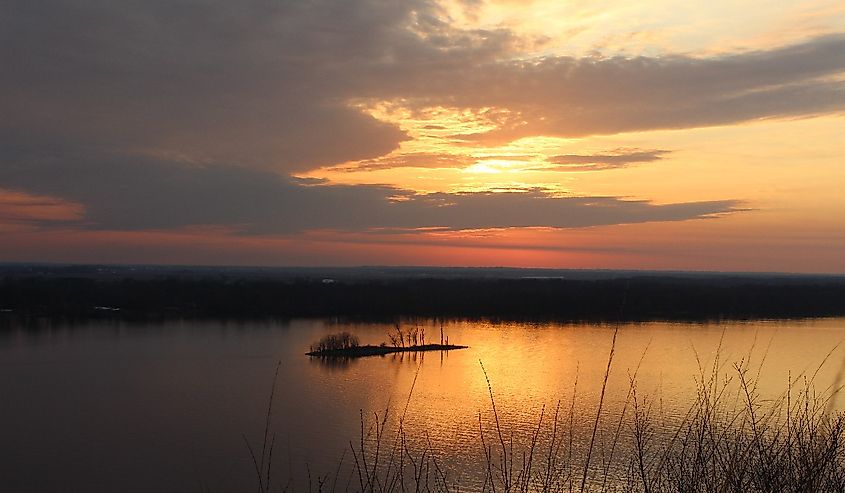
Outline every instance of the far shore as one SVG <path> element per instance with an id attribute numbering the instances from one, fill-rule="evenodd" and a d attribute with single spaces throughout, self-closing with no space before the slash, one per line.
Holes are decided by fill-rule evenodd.
<path id="1" fill-rule="evenodd" d="M 320 357 L 361 357 L 383 355 L 395 353 L 406 352 L 444 351 L 469 348 L 468 346 L 444 344 L 427 344 L 425 345 L 419 345 L 400 347 L 367 345 L 341 349 L 337 349 L 318 351 L 312 351 L 305 354 L 309 356 Z"/>

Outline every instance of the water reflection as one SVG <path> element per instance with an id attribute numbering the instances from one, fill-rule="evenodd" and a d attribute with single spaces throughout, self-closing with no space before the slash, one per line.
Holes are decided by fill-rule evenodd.
<path id="1" fill-rule="evenodd" d="M 313 364 L 319 365 L 320 367 L 329 371 L 340 371 L 349 370 L 350 366 L 356 363 L 361 358 L 345 356 L 333 356 L 329 357 L 313 356 L 309 356 L 309 361 Z"/>
<path id="2" fill-rule="evenodd" d="M 305 464 L 314 474 L 332 471 L 360 434 L 362 417 L 370 425 L 375 411 L 392 431 L 402 415 L 409 444 L 420 450 L 429 445 L 466 491 L 479 486 L 477 462 L 484 460 L 480 437 L 497 440 L 496 419 L 516 446 L 531 442 L 543 414 L 543 431 L 552 423 L 553 410 L 572 433 L 573 454 L 582 454 L 588 445 L 615 327 L 606 325 L 498 323 L 461 321 L 443 324 L 451 343 L 467 345 L 469 349 L 330 360 L 304 356 L 310 344 L 329 333 L 347 329 L 367 344 L 382 343 L 393 324 L 343 324 L 299 319 L 286 324 L 177 321 L 153 325 L 106 322 L 39 322 L 38 331 L 16 326 L 0 333 L 0 423 L 0 484 L 10 491 L 136 491 L 194 489 L 199 479 L 215 491 L 241 491 L 253 484 L 251 459 L 243 443 L 243 434 L 256 444 L 263 436 L 269 391 L 277 361 L 281 361 L 271 425 L 277 442 L 276 477 L 306 477 Z M 777 399 L 800 374 L 815 375 L 817 389 L 835 384 L 845 361 L 845 350 L 840 345 L 816 371 L 826 354 L 845 339 L 845 319 L 792 322 L 754 322 L 704 325 L 659 323 L 621 325 L 607 386 L 596 451 L 609 444 L 622 414 L 632 412 L 631 377 L 636 370 L 639 405 L 650 406 L 660 425 L 668 429 L 685 416 L 696 397 L 696 382 L 716 364 L 719 379 L 736 374 L 731 365 L 739 360 L 756 376 L 761 403 Z M 426 334 L 439 334 L 440 321 L 414 321 L 426 325 Z M 486 381 L 478 360 L 482 360 L 492 387 Z M 499 416 L 492 414 L 491 389 Z M 51 474 L 42 474 L 47 463 Z"/>
<path id="3" fill-rule="evenodd" d="M 450 350 L 430 350 L 426 351 L 404 351 L 391 353 L 383 355 L 359 356 L 309 356 L 309 361 L 313 364 L 317 365 L 321 368 L 334 372 L 350 371 L 354 365 L 363 360 L 378 359 L 390 362 L 395 365 L 405 365 L 416 368 L 423 364 L 426 360 L 433 362 L 442 366 L 448 357 Z"/>

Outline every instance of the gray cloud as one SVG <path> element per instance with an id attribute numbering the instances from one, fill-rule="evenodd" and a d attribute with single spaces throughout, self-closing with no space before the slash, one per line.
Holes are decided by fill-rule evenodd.
<path id="1" fill-rule="evenodd" d="M 197 0 L 132 0 L 111 3 L 100 0 L 46 0 L 37 2 L 11 1 L 0 6 L 0 92 L 1 132 L 16 139 L 49 136 L 53 141 L 100 149 L 144 151 L 177 155 L 199 161 L 228 162 L 289 172 L 386 155 L 408 136 L 395 126 L 378 121 L 347 104 L 354 99 L 400 100 L 415 107 L 438 105 L 504 110 L 500 129 L 481 134 L 455 136 L 467 142 L 503 142 L 530 135 L 579 136 L 641 130 L 717 125 L 762 118 L 798 116 L 845 110 L 845 82 L 830 77 L 845 71 L 845 36 L 831 36 L 784 48 L 709 58 L 670 56 L 626 58 L 578 58 L 558 56 L 512 62 L 510 54 L 521 41 L 506 30 L 459 30 L 440 18 L 437 4 L 423 0 L 304 0 L 300 2 Z"/>
<path id="2" fill-rule="evenodd" d="M 805 116 L 845 110 L 845 82 L 832 76 L 845 72 L 845 36 L 826 36 L 798 45 L 770 50 L 708 58 L 682 56 L 594 59 L 579 59 L 568 57 L 550 57 L 535 61 L 490 65 L 466 75 L 462 86 L 449 99 L 459 106 L 508 108 L 513 114 L 498 129 L 485 133 L 454 136 L 469 142 L 499 143 L 531 135 L 552 135 L 570 137 L 658 129 L 702 127 L 766 118 Z M 437 95 L 431 94 L 419 101 L 419 105 L 428 105 L 438 100 Z"/>
<path id="3" fill-rule="evenodd" d="M 183 155 L 197 160 L 226 161 L 283 170 L 299 170 L 386 154 L 408 137 L 399 129 L 347 106 L 347 99 L 356 96 L 363 76 L 390 77 L 393 72 L 407 72 L 409 67 L 452 66 L 468 58 L 483 60 L 504 49 L 506 33 L 456 32 L 436 20 L 425 1 L 394 2 L 385 0 L 318 0 L 298 2 L 255 0 L 234 3 L 220 0 L 143 0 L 121 2 L 48 0 L 43 2 L 6 2 L 0 9 L 0 56 L 4 69 L 0 74 L 1 112 L 0 132 L 50 137 L 54 140 L 103 149 L 146 150 Z"/>
<path id="4" fill-rule="evenodd" d="M 661 205 L 612 197 L 558 198 L 539 191 L 518 193 L 414 195 L 407 191 L 377 186 L 346 187 L 294 182 L 279 174 L 363 159 L 378 168 L 407 136 L 401 129 L 363 113 L 350 101 L 393 100 L 414 108 L 440 105 L 474 109 L 493 108 L 501 128 L 482 134 L 454 136 L 461 142 L 504 142 L 531 135 L 579 136 L 644 130 L 718 125 L 763 118 L 804 116 L 845 110 L 845 36 L 830 36 L 772 50 L 705 58 L 670 56 L 627 58 L 579 58 L 556 56 L 514 62 L 511 53 L 521 41 L 506 30 L 458 30 L 439 18 L 437 6 L 425 0 L 306 0 L 295 2 L 268 0 L 130 0 L 119 2 L 100 0 L 12 1 L 0 4 L 0 187 L 70 200 L 84 208 L 87 227 L 122 229 L 166 228 L 211 224 L 236 225 L 248 232 L 286 233 L 312 228 L 343 229 L 441 227 L 456 229 L 519 226 L 571 227 L 707 217 L 736 210 L 737 202 L 721 201 Z M 622 162 L 605 160 L 580 165 L 609 166 Z M 438 161 L 418 159 L 415 166 Z"/>
<path id="5" fill-rule="evenodd" d="M 710 201 L 657 205 L 650 202 L 609 197 L 557 197 L 541 190 L 495 193 L 421 194 L 386 186 L 333 186 L 288 180 L 272 172 L 225 165 L 198 165 L 159 160 L 144 156 L 74 154 L 64 151 L 60 154 L 32 154 L 0 167 L 0 181 L 8 186 L 85 205 L 85 215 L 78 223 L 83 228 L 118 230 L 168 229 L 190 226 L 221 225 L 233 227 L 246 234 L 285 234 L 317 229 L 364 231 L 376 228 L 405 229 L 438 227 L 452 230 L 517 227 L 542 227 L 569 228 L 657 221 L 675 221 L 711 217 L 740 210 L 737 201 Z M 74 170 L 56 176 L 60 169 Z M 68 160 L 76 160 L 70 167 Z"/>
<path id="6" fill-rule="evenodd" d="M 548 159 L 548 162 L 559 166 L 531 168 L 536 170 L 574 172 L 581 171 L 597 171 L 624 168 L 633 164 L 657 161 L 671 151 L 663 150 L 617 149 L 612 152 L 582 155 L 571 154 L 554 156 Z"/>

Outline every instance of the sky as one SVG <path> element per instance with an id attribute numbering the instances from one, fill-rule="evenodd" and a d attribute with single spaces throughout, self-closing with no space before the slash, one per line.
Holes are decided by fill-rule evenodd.
<path id="1" fill-rule="evenodd" d="M 0 262 L 41 262 L 307 266 L 386 265 L 488 266 L 845 273 L 845 4 L 834 0 L 778 1 L 447 0 L 240 0 L 10 0 L 0 4 L 0 246 Z"/>

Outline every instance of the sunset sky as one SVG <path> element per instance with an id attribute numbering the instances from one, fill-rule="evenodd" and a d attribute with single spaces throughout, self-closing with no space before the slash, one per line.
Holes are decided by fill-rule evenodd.
<path id="1" fill-rule="evenodd" d="M 10 0 L 0 5 L 0 261 L 254 265 L 445 265 L 845 273 L 845 4 L 841 0 L 761 1 L 466 0 L 462 1 L 287 0 Z"/>

